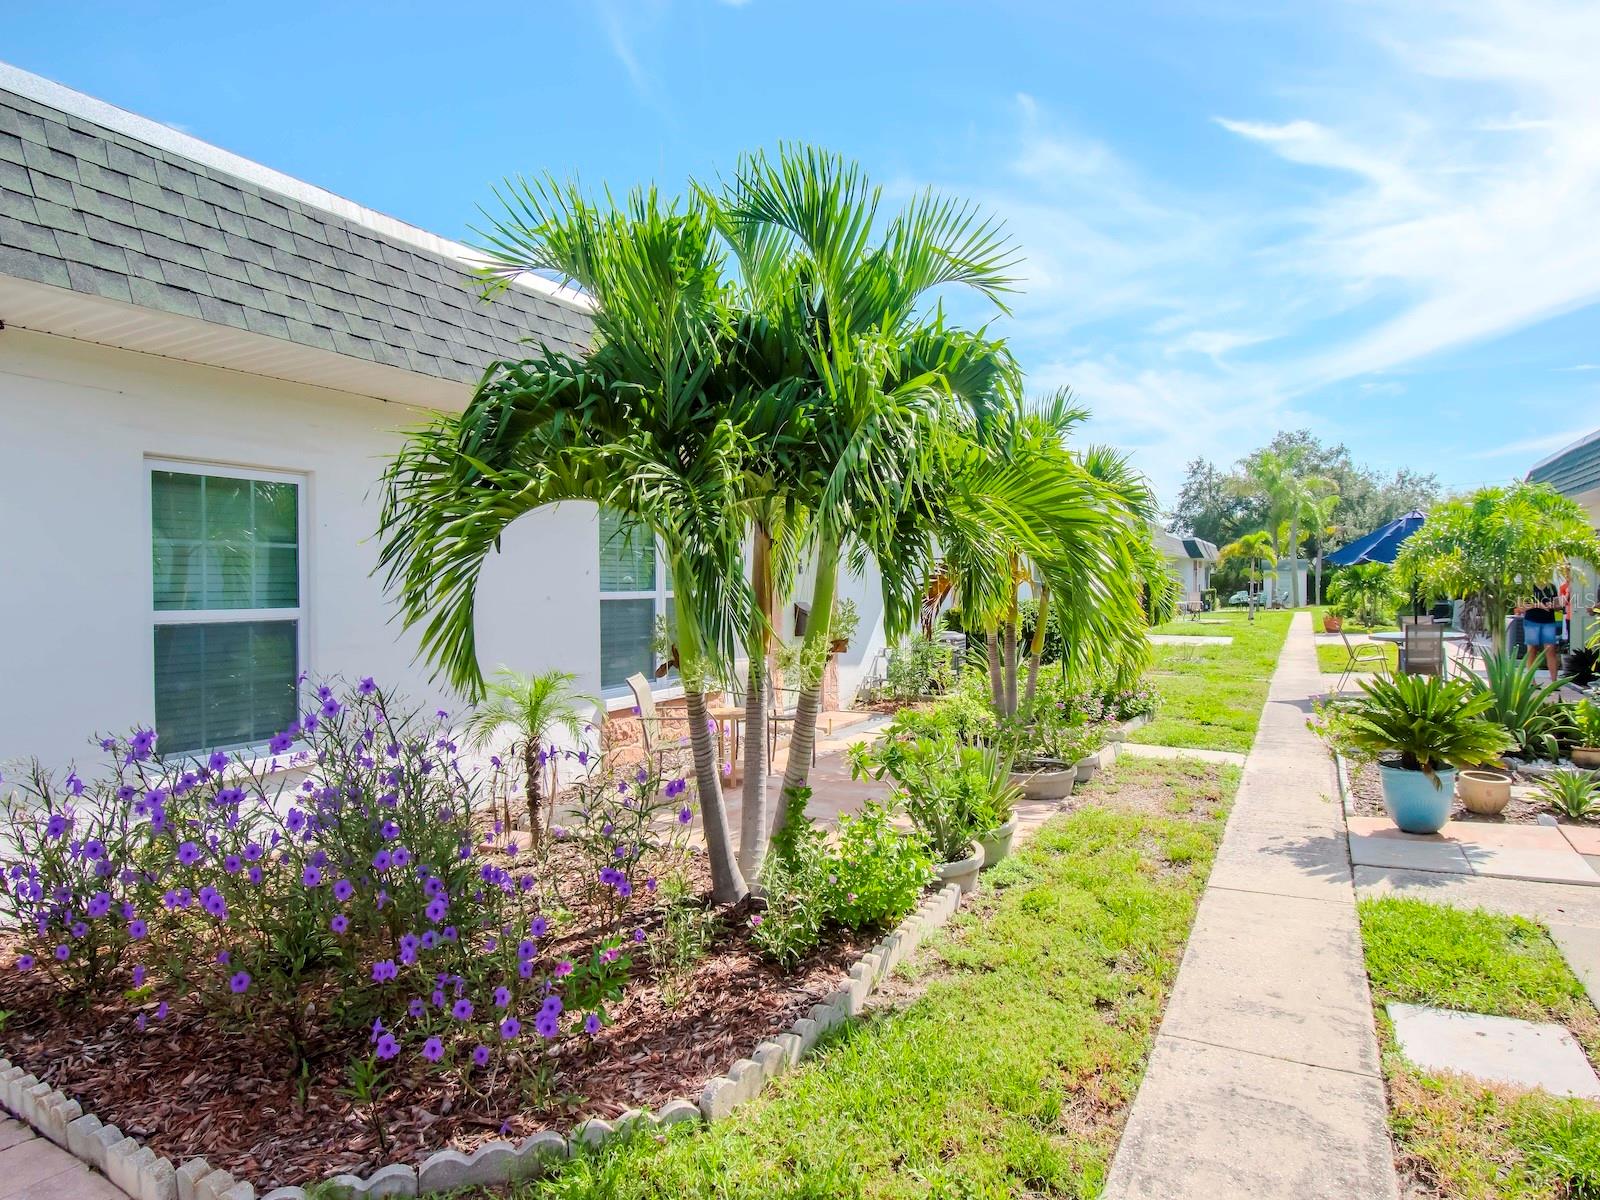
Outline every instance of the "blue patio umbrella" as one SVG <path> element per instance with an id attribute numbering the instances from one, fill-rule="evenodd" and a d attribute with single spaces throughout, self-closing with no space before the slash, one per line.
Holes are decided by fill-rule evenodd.
<path id="1" fill-rule="evenodd" d="M 1373 562 L 1391 564 L 1395 561 L 1402 543 L 1425 523 L 1425 515 L 1419 511 L 1413 510 L 1348 544 L 1324 556 L 1324 563 L 1333 566 L 1344 566 Z"/>

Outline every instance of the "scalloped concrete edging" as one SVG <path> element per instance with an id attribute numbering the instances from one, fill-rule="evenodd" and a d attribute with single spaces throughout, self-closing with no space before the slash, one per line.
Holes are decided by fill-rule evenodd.
<path id="1" fill-rule="evenodd" d="M 308 1186 L 350 1200 L 424 1196 L 474 1185 L 491 1185 L 535 1178 L 574 1152 L 637 1129 L 665 1130 L 685 1121 L 718 1121 L 759 1095 L 766 1085 L 799 1064 L 827 1031 L 859 1015 L 869 995 L 930 933 L 946 924 L 961 905 L 960 887 L 952 883 L 933 893 L 850 967 L 841 986 L 776 1036 L 764 1040 L 703 1088 L 698 1101 L 670 1100 L 659 1112 L 631 1109 L 613 1120 L 587 1119 L 566 1135 L 545 1130 L 517 1142 L 491 1141 L 469 1153 L 451 1149 L 436 1151 L 418 1166 L 390 1164 L 365 1177 L 345 1174 Z M 178 1166 L 92 1114 L 84 1114 L 79 1103 L 0 1058 L 0 1101 L 10 1112 L 80 1160 L 101 1171 L 134 1200 L 257 1200 L 254 1186 L 195 1157 Z M 306 1200 L 308 1187 L 290 1186 L 267 1192 L 260 1200 Z"/>

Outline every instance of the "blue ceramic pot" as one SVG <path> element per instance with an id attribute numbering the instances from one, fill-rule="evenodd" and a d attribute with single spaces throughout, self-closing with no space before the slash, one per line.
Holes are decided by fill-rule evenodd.
<path id="1" fill-rule="evenodd" d="M 1436 780 L 1431 780 L 1421 771 L 1379 764 L 1386 810 L 1398 828 L 1404 832 L 1416 834 L 1431 834 L 1439 832 L 1448 821 L 1454 797 L 1456 772 L 1453 768 L 1441 768 L 1436 771 Z"/>

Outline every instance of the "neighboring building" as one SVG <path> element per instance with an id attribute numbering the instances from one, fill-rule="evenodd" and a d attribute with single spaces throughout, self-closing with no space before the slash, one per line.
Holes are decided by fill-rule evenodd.
<path id="1" fill-rule="evenodd" d="M 33 754 L 55 763 L 86 752 L 89 734 L 154 722 L 167 750 L 258 745 L 286 723 L 294 711 L 296 676 L 377 676 L 421 704 L 454 704 L 414 661 L 415 638 L 398 630 L 374 569 L 378 478 L 402 431 L 438 410 L 461 410 L 489 360 L 526 357 L 534 343 L 581 353 L 591 333 L 585 298 L 531 276 L 489 304 L 475 295 L 468 249 L 33 75 L 0 65 L 0 441 L 0 527 L 6 585 L 0 589 L 0 759 Z M 632 707 L 623 679 L 651 667 L 650 629 L 671 598 L 654 548 L 613 539 L 595 507 L 576 503 L 531 514 L 513 526 L 484 571 L 477 630 L 485 668 L 567 669 L 619 711 Z M 838 673 L 843 700 L 881 641 L 875 584 L 842 581 L 861 609 L 861 629 Z"/>
<path id="2" fill-rule="evenodd" d="M 1180 537 L 1156 526 L 1151 527 L 1156 546 L 1166 558 L 1169 572 L 1180 587 L 1180 602 L 1200 601 L 1211 585 L 1211 575 L 1218 558 L 1217 546 L 1205 540 L 1192 537 Z"/>
<path id="3" fill-rule="evenodd" d="M 1600 531 L 1600 430 L 1596 430 L 1538 463 L 1528 471 L 1526 478 L 1529 482 L 1546 483 L 1582 506 L 1588 514 L 1591 525 Z M 1589 611 L 1600 599 L 1597 593 L 1597 573 L 1594 564 L 1575 564 L 1571 579 L 1572 603 L 1569 634 L 1573 645 L 1584 643 L 1592 629 L 1595 618 Z"/>

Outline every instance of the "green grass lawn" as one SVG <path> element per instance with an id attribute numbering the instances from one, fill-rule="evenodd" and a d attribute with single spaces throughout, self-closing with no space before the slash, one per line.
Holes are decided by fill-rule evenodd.
<path id="1" fill-rule="evenodd" d="M 1360 920 L 1381 1039 L 1395 1141 L 1403 1166 L 1434 1194 L 1453 1200 L 1574 1200 L 1600 1196 L 1600 1105 L 1493 1085 L 1458 1076 L 1433 1076 L 1410 1065 L 1399 1052 L 1382 1005 L 1396 1001 L 1566 1024 L 1594 1061 L 1600 1048 L 1600 1017 L 1543 928 L 1533 921 L 1476 910 L 1468 912 L 1416 900 L 1389 898 L 1361 901 Z"/>
<path id="2" fill-rule="evenodd" d="M 647 1198 L 904 1198 L 1099 1195 L 1148 1055 L 1238 779 L 1238 769 L 1199 762 L 1123 759 L 1084 790 L 1084 806 L 1051 820 L 995 871 L 953 925 L 900 968 L 906 999 L 837 1030 L 814 1057 L 728 1121 L 619 1141 L 562 1165 L 553 1177 L 514 1190 L 516 1200 L 643 1200 Z"/>
<path id="3" fill-rule="evenodd" d="M 1349 656 L 1348 652 L 1342 643 L 1320 644 L 1316 646 L 1319 668 L 1324 674 L 1343 674 Z M 1391 672 L 1397 670 L 1399 648 L 1397 644 L 1379 643 L 1384 650 L 1386 669 Z M 1356 665 L 1356 672 L 1371 673 L 1380 670 L 1380 664 L 1375 660 L 1363 660 Z"/>
<path id="4" fill-rule="evenodd" d="M 1154 720 L 1131 736 L 1132 741 L 1149 744 L 1246 752 L 1250 751 L 1270 681 L 1293 614 L 1288 611 L 1257 611 L 1253 623 L 1242 610 L 1205 613 L 1200 623 L 1181 619 L 1156 628 L 1153 633 L 1230 636 L 1231 645 L 1156 645 L 1150 679 L 1163 698 Z"/>

